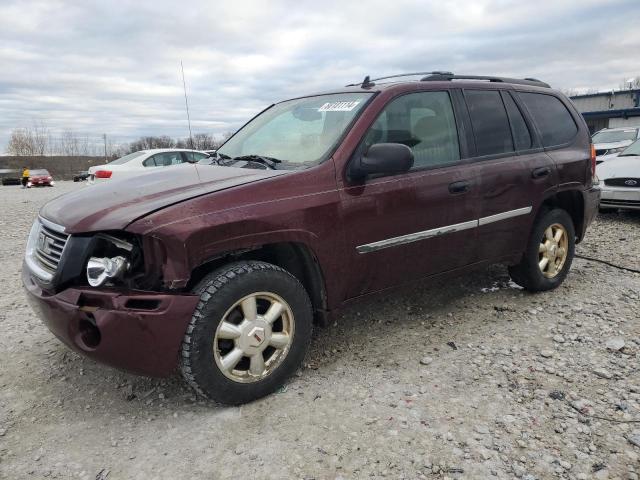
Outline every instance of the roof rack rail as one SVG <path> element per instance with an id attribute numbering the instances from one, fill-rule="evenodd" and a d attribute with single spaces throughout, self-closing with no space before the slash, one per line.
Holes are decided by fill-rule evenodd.
<path id="1" fill-rule="evenodd" d="M 493 82 L 507 83 L 551 88 L 549 84 L 533 78 L 517 79 L 513 78 L 490 76 L 468 75 L 458 75 L 448 72 L 444 73 L 438 72 L 434 72 L 427 76 L 422 78 L 421 81 L 440 81 L 463 80 L 479 80 Z"/>
<path id="2" fill-rule="evenodd" d="M 370 80 L 370 76 L 366 76 L 363 82 L 360 82 L 346 85 L 346 87 L 357 86 L 361 85 L 365 88 L 373 86 L 375 81 L 388 79 L 408 76 L 429 75 L 453 75 L 453 73 L 444 71 L 433 71 L 431 72 L 422 72 L 408 73 L 398 74 L 371 79 Z"/>

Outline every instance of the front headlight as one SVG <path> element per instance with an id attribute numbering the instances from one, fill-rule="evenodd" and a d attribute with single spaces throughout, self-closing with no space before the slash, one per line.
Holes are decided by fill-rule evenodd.
<path id="1" fill-rule="evenodd" d="M 89 285 L 93 287 L 98 287 L 102 285 L 107 281 L 122 278 L 129 268 L 129 263 L 123 256 L 118 256 L 111 258 L 106 258 L 91 257 L 87 264 L 86 274 Z"/>
<path id="2" fill-rule="evenodd" d="M 99 287 L 107 283 L 116 283 L 125 279 L 125 275 L 130 271 L 135 263 L 135 255 L 133 243 L 121 238 L 105 233 L 100 233 L 95 236 L 96 241 L 86 266 L 86 279 L 88 284 L 93 287 Z"/>
<path id="3" fill-rule="evenodd" d="M 605 152 L 605 155 L 616 154 L 614 153 L 619 153 L 625 150 L 628 147 L 620 147 L 618 148 L 610 149 Z"/>

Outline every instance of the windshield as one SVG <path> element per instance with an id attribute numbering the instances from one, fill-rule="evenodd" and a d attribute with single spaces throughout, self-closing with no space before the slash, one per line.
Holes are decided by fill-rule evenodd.
<path id="1" fill-rule="evenodd" d="M 640 140 L 638 140 L 625 149 L 619 156 L 640 156 Z"/>
<path id="2" fill-rule="evenodd" d="M 601 131 L 597 133 L 592 137 L 592 141 L 594 144 L 601 143 L 611 143 L 629 140 L 637 140 L 637 129 L 625 129 L 623 130 L 615 130 Z"/>
<path id="3" fill-rule="evenodd" d="M 46 170 L 42 169 L 38 169 L 36 170 L 31 170 L 30 173 L 33 176 L 48 176 L 49 174 L 50 173 Z"/>
<path id="4" fill-rule="evenodd" d="M 283 162 L 278 164 L 278 168 L 294 168 L 300 165 L 308 166 L 322 161 L 331 150 L 353 120 L 363 107 L 372 93 L 344 93 L 309 97 L 282 102 L 273 106 L 252 120 L 224 144 L 218 151 L 218 155 L 223 158 L 233 158 L 251 155 L 274 158 Z"/>
<path id="5" fill-rule="evenodd" d="M 125 163 L 135 158 L 145 154 L 147 152 L 143 151 L 139 151 L 137 152 L 131 153 L 113 161 L 108 163 L 108 165 L 120 165 Z"/>

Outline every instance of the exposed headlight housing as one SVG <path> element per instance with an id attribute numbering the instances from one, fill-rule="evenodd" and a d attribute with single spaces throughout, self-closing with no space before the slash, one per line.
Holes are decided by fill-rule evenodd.
<path id="1" fill-rule="evenodd" d="M 102 285 L 107 281 L 121 278 L 129 268 L 130 264 L 123 256 L 115 256 L 117 257 L 107 258 L 91 257 L 88 262 L 86 271 L 88 284 L 93 287 L 98 287 Z"/>

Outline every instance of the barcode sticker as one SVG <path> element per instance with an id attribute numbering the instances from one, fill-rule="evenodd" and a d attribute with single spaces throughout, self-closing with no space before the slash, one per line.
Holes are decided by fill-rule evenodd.
<path id="1" fill-rule="evenodd" d="M 328 102 L 321 106 L 318 110 L 318 112 L 345 112 L 352 111 L 360 102 L 359 100 L 357 101 Z"/>

